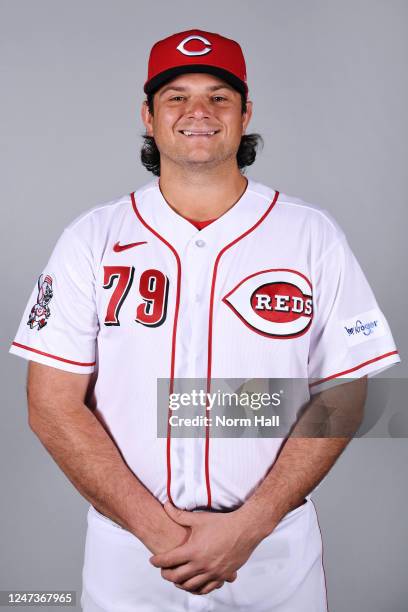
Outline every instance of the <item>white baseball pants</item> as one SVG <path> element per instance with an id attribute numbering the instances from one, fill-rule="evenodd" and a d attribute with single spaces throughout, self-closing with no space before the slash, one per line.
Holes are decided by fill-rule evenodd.
<path id="1" fill-rule="evenodd" d="M 238 578 L 232 583 L 225 582 L 222 587 L 206 595 L 194 595 L 177 588 L 170 582 L 161 577 L 160 570 L 149 563 L 151 553 L 139 539 L 90 506 L 87 517 L 88 525 L 85 546 L 81 603 L 84 612 L 173 612 L 192 611 L 213 612 L 240 611 L 253 612 L 328 612 L 324 571 L 322 559 L 322 542 L 315 507 L 309 498 L 306 503 L 286 515 L 272 533 L 259 544 L 243 567 L 238 570 Z"/>

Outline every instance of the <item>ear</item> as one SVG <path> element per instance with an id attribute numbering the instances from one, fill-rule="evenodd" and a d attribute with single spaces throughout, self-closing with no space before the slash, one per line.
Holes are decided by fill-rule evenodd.
<path id="1" fill-rule="evenodd" d="M 150 113 L 147 102 L 145 99 L 142 104 L 141 111 L 141 117 L 146 129 L 146 135 L 151 136 L 153 136 L 153 115 Z"/>
<path id="2" fill-rule="evenodd" d="M 247 109 L 245 113 L 242 114 L 242 134 L 245 134 L 246 129 L 252 116 L 253 106 L 253 102 L 248 100 L 246 104 Z"/>

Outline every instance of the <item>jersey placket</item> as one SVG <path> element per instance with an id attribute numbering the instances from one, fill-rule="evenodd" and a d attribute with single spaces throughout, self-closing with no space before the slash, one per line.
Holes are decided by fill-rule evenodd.
<path id="1" fill-rule="evenodd" d="M 211 247 L 207 240 L 201 237 L 201 232 L 197 232 L 186 244 L 182 261 L 182 285 L 180 311 L 183 315 L 183 327 L 179 328 L 178 341 L 178 356 L 176 353 L 176 366 L 175 377 L 186 378 L 197 380 L 197 384 L 192 385 L 188 384 L 186 388 L 202 388 L 206 390 L 208 337 L 208 310 L 209 282 L 212 263 L 210 259 L 213 254 Z M 203 428 L 199 428 L 200 436 L 193 438 L 195 430 L 191 429 L 191 437 L 179 438 L 172 438 L 172 470 L 176 470 L 184 484 L 185 506 L 189 508 L 207 506 L 207 495 L 205 477 L 205 440 Z M 191 411 L 191 416 L 201 414 L 205 416 L 207 412 L 204 406 Z"/>

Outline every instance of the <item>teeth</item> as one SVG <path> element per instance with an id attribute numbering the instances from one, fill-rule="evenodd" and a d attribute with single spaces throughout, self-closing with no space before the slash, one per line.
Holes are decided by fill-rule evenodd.
<path id="1" fill-rule="evenodd" d="M 188 136 L 195 135 L 214 135 L 215 133 L 215 131 L 207 132 L 196 132 L 184 130 L 182 132 L 183 134 Z"/>

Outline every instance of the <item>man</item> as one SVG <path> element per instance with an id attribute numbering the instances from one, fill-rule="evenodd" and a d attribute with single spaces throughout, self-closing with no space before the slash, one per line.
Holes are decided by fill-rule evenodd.
<path id="1" fill-rule="evenodd" d="M 143 610 L 248 610 L 275 612 L 322 612 L 327 610 L 321 538 L 311 493 L 324 478 L 360 424 L 367 377 L 400 361 L 389 326 L 339 226 L 328 212 L 245 177 L 242 171 L 255 160 L 257 136 L 245 134 L 254 108 L 248 97 L 245 61 L 238 43 L 214 33 L 192 30 L 175 34 L 155 44 L 151 51 L 141 117 L 147 130 L 141 161 L 157 176 L 134 193 L 82 213 L 63 231 L 42 274 L 53 288 L 42 327 L 27 326 L 33 305 L 41 303 L 38 284 L 33 290 L 10 351 L 29 360 L 28 399 L 30 426 L 77 489 L 90 502 L 81 603 L 85 612 Z M 305 382 L 295 408 L 307 407 L 292 423 L 291 435 L 279 437 L 217 437 L 206 422 L 203 437 L 178 437 L 170 407 L 164 437 L 156 429 L 161 417 L 157 391 L 158 379 L 168 379 L 168 390 L 173 396 L 179 380 L 204 379 L 206 392 L 214 379 L 298 379 Z M 334 435 L 313 435 L 317 408 L 346 417 Z"/>

